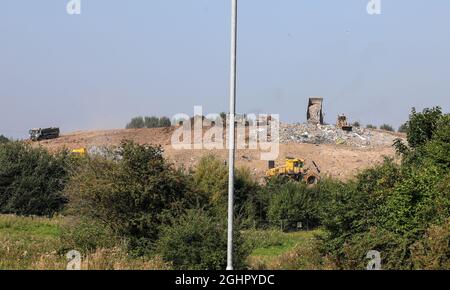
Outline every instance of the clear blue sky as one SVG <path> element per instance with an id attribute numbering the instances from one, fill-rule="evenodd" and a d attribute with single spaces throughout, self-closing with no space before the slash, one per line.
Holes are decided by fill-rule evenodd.
<path id="1" fill-rule="evenodd" d="M 207 113 L 228 111 L 229 31 L 230 0 L 82 0 L 82 15 L 72 16 L 66 14 L 66 0 L 1 0 L 0 8 L 0 134 L 25 138 L 30 127 L 60 126 L 63 132 L 85 129 L 120 128 L 134 115 L 171 115 L 182 112 L 192 114 L 194 105 L 203 105 Z M 406 120 L 411 107 L 442 106 L 447 112 L 450 106 L 450 0 L 382 0 L 382 15 L 371 16 L 366 13 L 367 0 L 240 0 L 239 20 L 238 111 L 244 113 L 279 113 L 283 121 L 304 122 L 308 96 L 324 96 L 326 121 L 334 123 L 337 113 L 346 113 L 352 121 L 379 124 L 386 122 L 396 127 Z"/>

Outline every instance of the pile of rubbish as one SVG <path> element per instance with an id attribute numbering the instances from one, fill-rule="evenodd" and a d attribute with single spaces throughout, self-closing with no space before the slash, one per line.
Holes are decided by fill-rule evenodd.
<path id="1" fill-rule="evenodd" d="M 280 142 L 285 144 L 294 142 L 295 143 L 322 144 L 330 144 L 345 145 L 362 148 L 368 148 L 386 146 L 391 146 L 398 137 L 390 132 L 356 127 L 353 127 L 353 131 L 346 131 L 336 127 L 335 125 L 305 124 L 280 124 Z"/>

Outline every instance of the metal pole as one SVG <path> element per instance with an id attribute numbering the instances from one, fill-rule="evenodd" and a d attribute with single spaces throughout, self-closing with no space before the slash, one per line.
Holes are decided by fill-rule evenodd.
<path id="1" fill-rule="evenodd" d="M 234 174 L 235 152 L 235 128 L 236 98 L 236 84 L 237 44 L 237 0 L 232 0 L 231 41 L 231 59 L 230 82 L 230 91 L 229 128 L 229 169 L 228 192 L 228 229 L 227 252 L 227 270 L 233 270 L 233 232 L 234 200 Z"/>

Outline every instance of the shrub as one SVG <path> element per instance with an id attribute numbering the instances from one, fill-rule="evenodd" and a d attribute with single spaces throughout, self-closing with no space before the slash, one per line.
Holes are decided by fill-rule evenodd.
<path id="1" fill-rule="evenodd" d="M 361 127 L 361 126 L 360 122 L 356 121 L 351 125 L 354 127 L 359 127 L 357 128 Z"/>
<path id="2" fill-rule="evenodd" d="M 373 124 L 370 124 L 366 125 L 366 128 L 369 129 L 377 129 L 377 126 L 371 125 Z"/>
<path id="3" fill-rule="evenodd" d="M 434 133 L 436 130 L 439 121 L 442 117 L 442 112 L 440 107 L 435 107 L 431 109 L 425 108 L 422 113 L 415 112 L 417 111 L 413 107 L 410 117 L 409 121 L 407 123 L 408 127 L 407 138 L 409 145 L 414 148 L 424 144 L 432 138 Z"/>
<path id="4" fill-rule="evenodd" d="M 71 250 L 76 250 L 85 255 L 94 252 L 98 249 L 107 249 L 114 248 L 119 243 L 119 239 L 115 237 L 109 228 L 94 220 L 90 220 L 83 218 L 78 221 L 73 221 L 67 224 L 62 227 L 62 232 L 60 237 L 61 241 L 61 246 L 60 253 L 66 253 Z"/>
<path id="5" fill-rule="evenodd" d="M 201 193 L 202 199 L 207 203 L 202 205 L 208 208 L 212 208 L 216 215 L 219 215 L 225 218 L 227 213 L 228 183 L 228 169 L 226 165 L 213 155 L 209 155 L 202 158 L 198 164 L 193 174 L 193 179 L 194 185 Z M 248 225 L 253 225 L 257 214 L 257 208 L 258 196 L 260 188 L 258 184 L 252 177 L 249 170 L 244 168 L 240 168 L 236 170 L 235 179 L 235 184 L 234 201 L 236 217 Z"/>
<path id="6" fill-rule="evenodd" d="M 68 173 L 70 165 L 70 158 L 66 152 L 62 152 L 52 155 L 42 148 L 34 148 L 21 142 L 9 142 L 0 144 L 0 213 L 4 213 L 22 215 L 30 215 L 51 216 L 59 211 L 63 208 L 67 201 L 62 192 L 68 179 Z"/>
<path id="7" fill-rule="evenodd" d="M 154 242 L 158 239 L 160 226 L 172 215 L 178 215 L 191 205 L 191 197 L 188 180 L 186 176 L 173 168 L 171 164 L 167 164 L 163 157 L 161 147 L 138 145 L 129 141 L 124 141 L 118 151 L 120 158 L 115 162 L 97 158 L 92 159 L 75 173 L 66 189 L 66 193 L 70 200 L 71 210 L 76 213 L 98 220 L 111 228 L 117 235 L 127 238 L 130 250 L 139 255 L 145 254 L 152 250 Z"/>
<path id="8" fill-rule="evenodd" d="M 408 123 L 405 123 L 403 124 L 399 127 L 398 132 L 403 133 L 407 133 L 408 131 Z"/>
<path id="9" fill-rule="evenodd" d="M 163 227 L 161 237 L 157 243 L 157 251 L 165 261 L 171 262 L 175 269 L 186 270 L 222 270 L 226 268 L 227 254 L 227 231 L 226 220 L 222 219 L 212 218 L 205 212 L 201 210 L 189 210 L 185 215 L 173 220 L 172 224 Z M 244 246 L 244 242 L 240 235 L 240 231 L 237 227 L 234 232 L 233 242 L 234 258 L 234 269 L 245 269 L 245 261 L 249 253 L 248 249 Z"/>
<path id="10" fill-rule="evenodd" d="M 309 190 L 305 184 L 297 182 L 288 182 L 280 187 L 273 195 L 269 203 L 268 210 L 268 216 L 270 223 L 274 226 L 278 226 L 282 225 L 282 228 L 288 230 L 296 229 L 298 224 L 301 223 L 306 229 L 313 228 L 319 224 L 319 213 L 317 199 L 313 191 Z"/>
<path id="11" fill-rule="evenodd" d="M 374 168 L 365 170 L 357 176 L 356 182 L 348 182 L 339 187 L 331 188 L 330 200 L 324 209 L 322 221 L 327 233 L 323 239 L 322 254 L 330 254 L 337 266 L 343 269 L 361 269 L 366 265 L 365 254 L 372 249 L 382 252 L 383 269 L 441 268 L 447 266 L 446 258 L 448 253 L 440 248 L 446 241 L 445 233 L 440 241 L 433 232 L 443 232 L 441 227 L 450 217 L 450 115 L 438 116 L 434 110 L 425 109 L 423 114 L 412 114 L 408 126 L 408 136 L 412 137 L 412 143 L 409 147 L 397 140 L 395 145 L 402 155 L 402 161 L 399 165 L 388 159 Z M 433 254 L 431 249 L 437 249 Z"/>
<path id="12" fill-rule="evenodd" d="M 450 269 L 450 219 L 440 225 L 432 225 L 426 232 L 423 238 L 411 246 L 413 268 L 417 269 L 428 270 L 446 270 Z"/>
<path id="13" fill-rule="evenodd" d="M 0 144 L 9 142 L 10 141 L 9 138 L 5 137 L 4 135 L 0 135 Z"/>
<path id="14" fill-rule="evenodd" d="M 380 126 L 380 129 L 383 130 L 391 132 L 394 132 L 395 131 L 392 126 L 387 124 L 384 124 Z"/>

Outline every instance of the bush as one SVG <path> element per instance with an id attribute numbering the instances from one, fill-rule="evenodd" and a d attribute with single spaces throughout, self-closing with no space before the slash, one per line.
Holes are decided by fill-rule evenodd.
<path id="1" fill-rule="evenodd" d="M 356 121 L 351 125 L 354 127 L 359 127 L 357 128 L 361 127 L 361 126 L 360 122 Z"/>
<path id="2" fill-rule="evenodd" d="M 393 132 L 395 131 L 392 126 L 387 124 L 384 124 L 380 126 L 380 130 L 384 130 L 386 131 Z"/>
<path id="3" fill-rule="evenodd" d="M 412 261 L 414 269 L 431 270 L 446 270 L 450 269 L 450 219 L 440 225 L 433 225 L 425 232 L 424 238 L 415 243 L 411 248 L 412 256 Z"/>
<path id="4" fill-rule="evenodd" d="M 99 222 L 83 218 L 79 221 L 73 221 L 70 223 L 63 226 L 61 236 L 61 247 L 60 252 L 64 254 L 71 250 L 76 250 L 85 255 L 95 252 L 98 249 L 107 249 L 114 248 L 119 243 L 119 239 L 114 236 L 110 229 Z"/>
<path id="5" fill-rule="evenodd" d="M 438 116 L 435 111 L 426 109 L 423 114 L 412 114 L 408 126 L 408 136 L 412 137 L 412 143 L 409 147 L 397 140 L 395 145 L 402 155 L 402 163 L 398 164 L 388 159 L 382 164 L 371 169 L 367 169 L 357 176 L 356 182 L 348 182 L 330 189 L 329 201 L 323 212 L 322 221 L 327 233 L 322 242 L 322 253 L 331 255 L 336 265 L 343 269 L 361 269 L 368 263 L 364 255 L 371 250 L 377 250 L 382 253 L 383 269 L 441 268 L 447 266 L 446 258 L 448 253 L 440 248 L 446 241 L 446 235 L 437 240 L 435 232 L 443 232 L 441 227 L 450 217 L 450 115 Z"/>
<path id="6" fill-rule="evenodd" d="M 370 124 L 366 125 L 366 128 L 369 129 L 377 129 L 377 126 L 371 125 L 373 124 Z"/>
<path id="7" fill-rule="evenodd" d="M 399 127 L 398 132 L 403 133 L 407 133 L 408 131 L 408 123 L 405 123 L 403 124 Z"/>
<path id="8" fill-rule="evenodd" d="M 225 218 L 227 213 L 228 183 L 228 170 L 227 166 L 213 155 L 209 155 L 200 160 L 193 175 L 193 179 L 194 185 L 201 193 L 202 200 L 206 202 L 203 206 L 207 208 L 211 208 L 217 215 Z M 253 225 L 257 217 L 257 205 L 260 186 L 252 177 L 249 170 L 244 168 L 240 168 L 236 170 L 235 179 L 235 184 L 234 201 L 236 217 L 247 225 Z"/>
<path id="9" fill-rule="evenodd" d="M 63 208 L 67 201 L 62 192 L 68 179 L 68 173 L 70 165 L 70 158 L 66 152 L 62 152 L 52 155 L 42 148 L 34 148 L 21 142 L 8 142 L 0 144 L 0 213 L 7 214 L 28 215 L 51 216 L 58 212 Z"/>
<path id="10" fill-rule="evenodd" d="M 116 235 L 127 238 L 130 250 L 137 255 L 142 255 L 148 253 L 152 250 L 154 242 L 158 239 L 160 226 L 171 216 L 181 214 L 191 206 L 192 197 L 187 177 L 165 162 L 161 147 L 138 145 L 129 141 L 123 141 L 118 153 L 120 157 L 118 161 L 112 161 L 96 158 L 92 159 L 78 170 L 71 179 L 66 189 L 66 193 L 70 200 L 71 210 L 75 213 L 100 221 L 112 229 Z"/>
<path id="11" fill-rule="evenodd" d="M 205 212 L 201 210 L 189 210 L 185 215 L 173 220 L 172 224 L 163 227 L 161 237 L 158 241 L 156 249 L 165 261 L 171 262 L 175 269 L 184 270 L 224 270 L 227 265 L 227 229 L 226 220 L 222 219 L 212 218 Z M 240 235 L 240 231 L 237 227 L 234 232 L 233 245 L 234 254 L 233 257 L 235 269 L 245 269 L 245 261 L 249 253 L 248 249 L 244 246 L 244 242 Z"/>
<path id="12" fill-rule="evenodd" d="M 407 123 L 408 127 L 407 138 L 409 145 L 414 148 L 424 144 L 432 138 L 434 133 L 436 130 L 439 121 L 442 117 L 442 112 L 440 107 L 435 107 L 431 109 L 425 108 L 422 113 L 415 112 L 417 111 L 413 107 L 410 117 L 409 121 Z"/>
<path id="13" fill-rule="evenodd" d="M 306 185 L 302 183 L 292 181 L 282 185 L 275 193 L 274 191 L 268 207 L 268 216 L 270 223 L 274 226 L 278 226 L 282 225 L 282 229 L 291 230 L 296 229 L 298 224 L 301 223 L 304 228 L 307 229 L 313 228 L 319 225 L 319 219 L 318 198 L 312 190 L 308 189 Z"/>
<path id="14" fill-rule="evenodd" d="M 9 138 L 5 137 L 4 135 L 0 135 L 0 144 L 9 142 L 10 141 Z"/>

